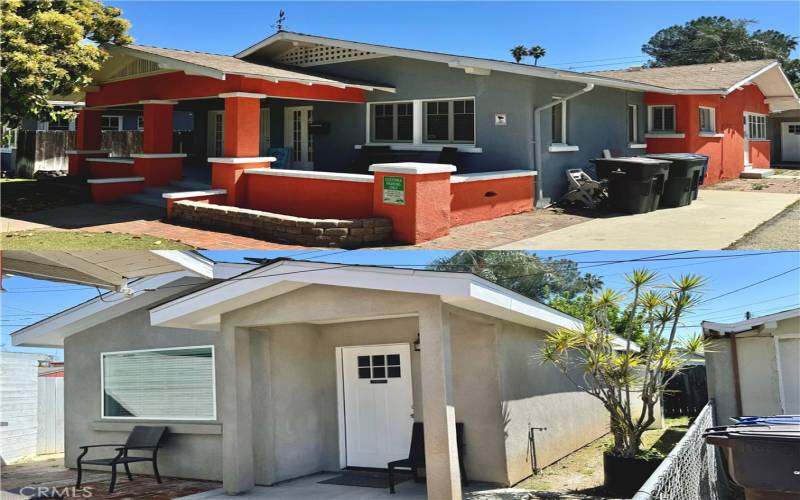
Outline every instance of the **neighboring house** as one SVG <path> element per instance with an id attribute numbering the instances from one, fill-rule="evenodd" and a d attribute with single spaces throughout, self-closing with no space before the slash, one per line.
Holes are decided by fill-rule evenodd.
<path id="1" fill-rule="evenodd" d="M 771 141 L 772 147 L 772 151 L 773 165 L 796 165 L 800 164 L 800 110 L 791 110 L 773 114 L 768 117 L 768 137 Z"/>
<path id="2" fill-rule="evenodd" d="M 714 399 L 717 422 L 721 425 L 729 424 L 731 418 L 751 415 L 800 414 L 800 331 L 800 309 L 793 309 L 778 313 L 749 319 L 733 323 L 719 323 L 704 321 L 702 325 L 705 337 L 713 341 L 706 353 L 706 364 L 709 393 L 709 398 Z"/>
<path id="3" fill-rule="evenodd" d="M 626 70 L 597 72 L 596 75 L 665 88 L 674 92 L 649 91 L 645 94 L 647 127 L 646 137 L 648 153 L 686 152 L 704 154 L 710 156 L 707 183 L 739 177 L 741 173 L 750 168 L 769 168 L 771 164 L 770 144 L 767 134 L 767 116 L 772 112 L 798 109 L 798 97 L 776 60 L 759 60 L 724 63 L 704 64 L 659 68 L 634 68 Z"/>
<path id="4" fill-rule="evenodd" d="M 119 109 L 111 113 L 101 115 L 101 129 L 104 131 L 142 131 L 144 128 L 144 118 L 141 110 L 133 110 Z M 75 131 L 75 120 L 41 121 L 33 119 L 24 119 L 20 128 L 24 130 L 65 131 Z M 193 116 L 191 112 L 175 112 L 174 117 L 174 130 L 179 131 L 191 131 L 193 128 Z"/>
<path id="5" fill-rule="evenodd" d="M 346 466 L 385 468 L 388 461 L 408 457 L 412 421 L 424 421 L 429 498 L 453 498 L 459 485 L 454 422 L 464 422 L 467 469 L 470 479 L 509 486 L 532 474 L 531 427 L 543 427 L 534 439 L 537 465 L 548 465 L 608 432 L 609 419 L 599 401 L 574 387 L 556 368 L 542 363 L 538 355 L 548 332 L 561 327 L 580 327 L 576 319 L 471 274 L 281 260 L 260 265 L 218 263 L 197 265 L 185 254 L 186 270 L 130 281 L 128 293 L 108 293 L 13 333 L 13 344 L 62 347 L 70 368 L 66 375 L 66 465 L 74 468 L 80 445 L 121 441 L 135 424 L 169 425 L 170 437 L 159 457 L 163 475 L 222 481 L 229 494 Z"/>

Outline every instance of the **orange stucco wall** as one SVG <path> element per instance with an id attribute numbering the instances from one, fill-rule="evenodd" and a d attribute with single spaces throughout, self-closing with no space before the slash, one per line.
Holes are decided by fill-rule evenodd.
<path id="1" fill-rule="evenodd" d="M 389 217 L 393 222 L 393 237 L 396 241 L 413 244 L 437 238 L 448 234 L 450 225 L 450 173 L 440 173 L 420 175 L 393 173 L 376 172 L 373 194 L 373 211 L 376 216 Z M 401 176 L 405 178 L 405 205 L 383 204 L 383 179 L 386 175 L 393 176 Z"/>
<path id="2" fill-rule="evenodd" d="M 516 177 L 514 178 L 500 179 L 457 183 L 451 184 L 451 203 L 450 222 L 451 226 L 456 226 L 484 220 L 492 219 L 507 215 L 529 211 L 533 209 L 533 199 L 534 177 Z"/>
<path id="3" fill-rule="evenodd" d="M 143 153 L 172 153 L 173 143 L 173 105 L 167 104 L 145 104 L 143 107 L 144 125 L 143 136 Z"/>
<path id="4" fill-rule="evenodd" d="M 354 218 L 367 218 L 372 216 L 373 183 L 275 176 L 244 174 L 244 202 L 248 208 L 301 217 L 345 219 Z"/>
<path id="5" fill-rule="evenodd" d="M 744 168 L 744 112 L 769 114 L 768 105 L 764 103 L 764 96 L 756 85 L 748 85 L 726 96 L 714 95 L 673 95 L 646 93 L 645 99 L 646 105 L 676 105 L 676 131 L 685 134 L 683 139 L 655 138 L 647 138 L 647 153 L 685 152 L 703 154 L 710 156 L 706 184 L 712 184 L 724 179 L 737 178 Z M 699 106 L 715 108 L 717 133 L 723 134 L 723 137 L 700 137 L 699 132 Z M 751 163 L 754 167 L 770 167 L 769 141 L 750 141 Z"/>
<path id="6" fill-rule="evenodd" d="M 251 97 L 225 97 L 224 129 L 224 157 L 258 157 L 259 151 L 260 103 L 260 99 Z"/>
<path id="7" fill-rule="evenodd" d="M 133 164 L 124 164 L 113 162 L 103 162 L 89 161 L 87 162 L 90 178 L 105 178 L 128 177 L 136 176 Z"/>
<path id="8" fill-rule="evenodd" d="M 145 158 L 137 157 L 135 160 L 135 175 L 145 177 L 145 184 L 148 186 L 164 186 L 173 181 L 181 179 L 182 173 L 183 158 Z"/>
<path id="9" fill-rule="evenodd" d="M 142 191 L 144 187 L 143 182 L 117 182 L 119 183 L 90 184 L 91 191 L 93 200 L 98 203 L 108 203 L 116 201 L 127 195 L 137 193 Z"/>

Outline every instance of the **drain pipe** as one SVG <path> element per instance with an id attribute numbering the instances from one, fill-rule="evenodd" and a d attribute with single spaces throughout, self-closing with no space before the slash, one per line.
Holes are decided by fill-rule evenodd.
<path id="1" fill-rule="evenodd" d="M 534 120 L 534 166 L 537 173 L 536 180 L 536 208 L 543 208 L 549 204 L 544 204 L 543 193 L 542 143 L 541 136 L 541 112 L 551 108 L 561 103 L 565 103 L 570 100 L 578 96 L 589 92 L 594 89 L 594 84 L 587 84 L 584 88 L 533 110 Z"/>

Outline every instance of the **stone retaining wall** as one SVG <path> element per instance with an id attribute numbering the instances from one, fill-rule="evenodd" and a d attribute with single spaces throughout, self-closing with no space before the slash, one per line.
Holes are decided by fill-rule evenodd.
<path id="1" fill-rule="evenodd" d="M 293 243 L 311 246 L 353 247 L 370 246 L 380 242 L 390 242 L 393 229 L 391 220 L 386 218 L 342 219 L 315 219 L 296 217 L 249 209 L 187 200 L 181 200 L 174 203 L 169 219 L 191 225 L 232 232 L 274 241 Z"/>

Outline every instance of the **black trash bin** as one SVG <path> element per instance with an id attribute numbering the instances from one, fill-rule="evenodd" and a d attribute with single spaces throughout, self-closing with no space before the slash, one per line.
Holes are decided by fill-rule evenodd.
<path id="1" fill-rule="evenodd" d="M 664 154 L 648 154 L 643 157 L 655 159 L 670 161 L 669 173 L 659 205 L 661 207 L 679 207 L 689 205 L 696 195 L 703 177 L 703 171 L 708 159 L 706 156 L 686 153 L 668 153 Z"/>
<path id="2" fill-rule="evenodd" d="M 748 500 L 765 500 L 797 498 L 800 493 L 800 417 L 794 416 L 748 418 L 736 425 L 709 428 L 705 431 L 704 436 L 707 443 L 721 447 L 726 458 L 730 475 L 734 481 L 745 489 L 745 495 Z"/>
<path id="3" fill-rule="evenodd" d="M 642 213 L 649 212 L 658 208 L 660 199 L 669 174 L 670 161 L 639 157 L 623 157 L 619 158 L 600 158 L 592 160 L 598 177 L 608 180 L 608 197 L 610 206 L 614 209 L 629 213 Z"/>

